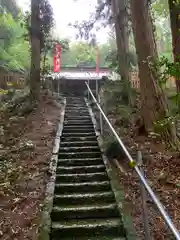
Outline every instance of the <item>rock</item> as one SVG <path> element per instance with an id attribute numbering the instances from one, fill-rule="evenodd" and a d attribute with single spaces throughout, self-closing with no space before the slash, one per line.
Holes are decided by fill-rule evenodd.
<path id="1" fill-rule="evenodd" d="M 31 140 L 27 140 L 29 141 L 20 142 L 20 148 L 27 149 L 25 150 L 29 149 L 33 149 L 35 146 Z"/>
<path id="2" fill-rule="evenodd" d="M 116 159 L 122 159 L 122 160 L 126 158 L 126 156 L 123 150 L 120 145 L 117 141 L 113 141 L 115 142 L 112 142 L 109 144 L 108 145 L 105 152 L 106 155 L 109 160 Z"/>

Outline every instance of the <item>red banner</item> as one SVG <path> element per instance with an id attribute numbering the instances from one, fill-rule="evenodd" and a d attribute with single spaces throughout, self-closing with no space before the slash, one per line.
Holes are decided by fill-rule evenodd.
<path id="1" fill-rule="evenodd" d="M 54 72 L 60 72 L 60 66 L 61 52 L 61 45 L 60 44 L 56 44 L 55 49 L 55 54 L 53 60 L 54 68 Z"/>

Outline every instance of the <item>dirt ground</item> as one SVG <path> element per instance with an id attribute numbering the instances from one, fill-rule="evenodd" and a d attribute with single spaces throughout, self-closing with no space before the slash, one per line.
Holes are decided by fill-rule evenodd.
<path id="1" fill-rule="evenodd" d="M 0 240 L 34 240 L 38 239 L 38 230 L 40 214 L 42 208 L 46 184 L 48 180 L 48 171 L 49 163 L 53 146 L 53 140 L 55 136 L 57 124 L 60 114 L 60 110 L 51 98 L 47 96 L 42 96 L 36 109 L 35 109 L 29 114 L 22 117 L 14 116 L 10 118 L 5 115 L 1 116 L 0 149 Z"/>
<path id="2" fill-rule="evenodd" d="M 128 146 L 135 146 L 136 149 L 139 149 L 143 152 L 149 153 L 148 161 L 144 162 L 143 169 L 150 185 L 169 214 L 178 230 L 180 230 L 180 174 L 179 176 L 180 168 L 180 153 L 170 151 L 166 149 L 164 145 L 154 140 L 150 139 L 146 137 L 136 137 L 128 138 L 126 137 L 124 140 L 129 142 Z M 128 170 L 126 175 L 121 173 L 119 175 L 120 183 L 124 186 L 125 196 L 125 200 L 127 208 L 131 209 L 131 213 L 133 220 L 134 226 L 139 240 L 140 239 L 145 239 L 144 234 L 142 208 L 142 202 L 140 190 L 141 188 L 139 180 L 136 173 L 132 170 Z M 158 240 L 167 240 L 174 239 L 165 225 L 163 220 L 154 204 L 149 196 L 147 194 L 147 205 L 149 217 L 149 224 L 151 235 L 151 239 Z"/>

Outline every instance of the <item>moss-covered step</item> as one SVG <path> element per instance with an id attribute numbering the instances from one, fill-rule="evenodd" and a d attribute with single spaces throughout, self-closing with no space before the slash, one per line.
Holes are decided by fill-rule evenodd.
<path id="1" fill-rule="evenodd" d="M 52 221 L 56 222 L 58 221 L 70 219 L 77 219 L 96 218 L 103 218 L 118 217 L 119 214 L 116 203 L 106 203 L 94 204 L 88 205 L 84 203 L 83 205 L 79 205 L 73 206 L 75 205 L 69 205 L 61 207 L 57 206 L 54 206 L 52 211 L 51 216 Z"/>
<path id="2" fill-rule="evenodd" d="M 96 203 L 94 204 L 99 204 L 103 202 L 106 203 L 113 203 L 114 201 L 114 193 L 113 195 L 112 191 L 105 191 L 103 192 L 97 192 L 91 193 L 93 192 L 83 193 L 71 193 L 59 195 L 55 195 L 54 198 L 54 205 L 65 206 L 70 205 L 89 204 Z"/>
<path id="3" fill-rule="evenodd" d="M 105 181 L 108 180 L 108 177 L 106 172 L 96 172 L 92 173 L 81 173 L 65 174 L 57 174 L 56 176 L 56 180 L 57 184 L 59 182 L 63 183 L 67 182 L 67 183 L 71 182 L 75 183 L 86 182 Z"/>
<path id="4" fill-rule="evenodd" d="M 73 240 L 126 240 L 126 238 L 124 237 L 108 236 L 109 237 L 105 236 L 100 236 L 96 237 L 76 237 L 78 238 L 74 237 L 73 236 Z M 60 237 L 62 238 L 57 237 L 55 238 L 50 239 L 53 240 L 72 240 L 72 238 L 66 238 L 66 237 L 64 238 Z"/>
<path id="5" fill-rule="evenodd" d="M 53 238 L 57 238 L 61 239 L 61 237 L 71 238 L 73 239 L 79 237 L 98 237 L 103 236 L 110 237 L 108 236 L 117 237 L 124 237 L 125 235 L 124 226 L 123 228 L 122 221 L 118 218 L 110 218 L 106 219 L 91 219 L 79 220 L 77 219 L 58 222 L 54 222 L 52 223 L 51 236 Z"/>
<path id="6" fill-rule="evenodd" d="M 91 132 L 82 132 L 84 133 L 80 132 L 74 133 L 75 132 L 70 133 L 72 132 L 63 132 L 62 135 L 64 137 L 79 137 L 80 138 L 87 137 L 91 136 L 89 137 L 96 136 L 94 131 Z"/>
<path id="7" fill-rule="evenodd" d="M 80 158 L 84 158 L 82 159 L 91 158 L 100 158 L 101 156 L 101 154 L 99 150 L 95 151 L 89 151 L 91 150 L 84 152 L 85 151 L 81 152 L 61 152 L 61 150 L 60 148 L 59 157 L 61 159 L 65 159 Z"/>
<path id="8" fill-rule="evenodd" d="M 64 153 L 63 152 L 68 153 L 72 153 L 79 152 L 77 153 L 84 152 L 100 152 L 99 147 L 97 146 L 70 146 L 64 147 L 64 146 L 62 147 L 61 145 L 60 152 L 60 153 Z"/>
<path id="9" fill-rule="evenodd" d="M 98 157 L 100 158 L 94 157 L 96 158 L 87 157 L 89 158 L 67 158 L 59 159 L 58 163 L 58 167 L 61 166 L 90 166 L 94 165 L 94 166 L 102 164 L 103 162 L 102 158 Z"/>
<path id="10" fill-rule="evenodd" d="M 79 126 L 86 125 L 90 125 L 91 126 L 92 125 L 92 121 L 90 119 L 89 117 L 89 119 L 81 120 L 82 121 L 70 119 L 68 121 L 67 118 L 64 122 L 64 126 L 69 125 Z"/>
<path id="11" fill-rule="evenodd" d="M 70 136 L 72 135 L 66 136 L 62 136 L 61 139 L 62 142 L 68 142 L 66 141 L 72 142 L 77 141 L 81 142 L 88 141 L 97 141 L 97 138 L 95 134 L 92 135 L 94 136 Z"/>
<path id="12" fill-rule="evenodd" d="M 94 146 L 98 147 L 97 141 L 71 141 L 65 142 L 67 141 L 62 141 L 61 143 L 61 147 L 69 147 L 69 146 L 73 147 L 77 147 L 88 146 L 86 147 L 90 146 Z"/>
<path id="13" fill-rule="evenodd" d="M 65 174 L 76 173 L 78 174 L 85 173 L 102 172 L 106 171 L 105 170 L 105 166 L 102 164 L 98 165 L 93 166 L 95 165 L 79 166 L 74 166 L 68 167 L 62 166 L 58 166 L 56 172 L 58 174 Z"/>
<path id="14" fill-rule="evenodd" d="M 72 129 L 67 126 L 65 126 L 63 130 L 62 134 L 69 133 L 69 132 L 72 133 L 79 133 L 77 134 L 82 133 L 86 133 L 93 132 L 93 127 L 91 126 L 84 128 L 79 127 L 81 126 L 74 128 L 76 127 L 72 128 Z"/>
<path id="15" fill-rule="evenodd" d="M 93 182 L 75 183 L 61 183 L 55 184 L 55 194 L 59 194 L 76 193 L 83 193 L 92 192 L 103 191 L 107 191 L 111 190 L 111 187 L 109 181 L 104 181 L 102 182 Z"/>

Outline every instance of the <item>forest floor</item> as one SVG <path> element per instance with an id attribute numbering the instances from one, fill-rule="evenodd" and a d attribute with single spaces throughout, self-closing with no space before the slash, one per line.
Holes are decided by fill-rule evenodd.
<path id="1" fill-rule="evenodd" d="M 148 155 L 148 157 L 146 156 L 146 160 L 143 165 L 143 169 L 148 180 L 149 184 L 157 195 L 172 219 L 176 227 L 180 230 L 180 160 L 180 153 L 172 151 L 166 148 L 166 146 L 159 141 L 148 137 L 142 136 L 136 136 L 131 126 L 127 131 L 123 140 L 128 146 L 136 152 L 136 150 L 141 150 L 143 155 Z M 125 167 L 126 170 L 126 174 L 118 174 L 120 179 L 120 183 L 123 185 L 125 193 L 125 200 L 127 208 L 131 209 L 131 213 L 133 220 L 134 226 L 139 240 L 140 239 L 145 239 L 144 234 L 142 214 L 142 202 L 141 195 L 140 191 L 141 187 L 137 174 L 133 171 Z M 149 216 L 149 223 L 151 234 L 152 239 L 159 240 L 168 240 L 173 239 L 165 225 L 164 221 L 160 215 L 159 212 L 153 203 L 150 197 L 147 194 L 147 205 Z"/>
<path id="2" fill-rule="evenodd" d="M 34 240 L 38 239 L 38 233 L 39 221 L 45 193 L 46 184 L 49 178 L 48 173 L 48 168 L 53 146 L 53 140 L 55 136 L 57 124 L 60 114 L 60 108 L 55 105 L 54 100 L 48 96 L 42 95 L 38 104 L 31 112 L 23 116 L 18 117 L 17 114 L 11 117 L 5 112 L 1 113 L 0 146 L 0 227 L 0 239 L 5 240 Z"/>
<path id="3" fill-rule="evenodd" d="M 50 97 L 43 95 L 40 100 L 38 106 L 31 112 L 22 116 L 10 116 L 1 112 L 0 121 L 0 203 L 0 239 L 5 240 L 37 240 L 38 236 L 39 218 L 43 203 L 45 192 L 45 188 L 49 178 L 48 173 L 49 163 L 53 145 L 53 140 L 55 136 L 57 123 L 59 118 L 61 109 L 54 104 L 54 100 Z M 132 126 L 125 131 L 127 131 L 123 140 L 129 147 L 140 150 L 144 153 L 148 153 L 149 157 L 143 167 L 149 183 L 167 210 L 176 226 L 180 231 L 180 153 L 169 151 L 165 145 L 154 139 L 143 136 L 135 136 Z M 144 239 L 142 213 L 142 205 L 140 191 L 140 185 L 137 175 L 131 170 L 127 170 L 126 174 L 119 174 L 119 180 L 121 185 L 123 185 L 125 193 L 125 200 L 127 208 L 131 210 L 134 224 L 138 239 Z M 148 204 L 150 227 L 152 235 L 152 239 L 159 240 L 168 240 L 173 239 L 169 236 L 163 220 L 158 211 L 154 206 L 151 199 L 148 197 L 147 206 Z"/>

